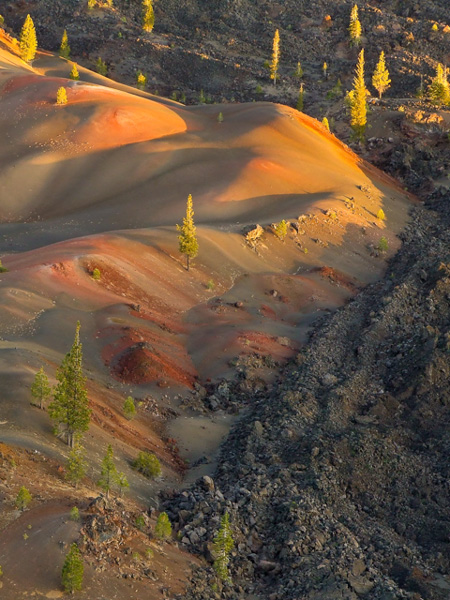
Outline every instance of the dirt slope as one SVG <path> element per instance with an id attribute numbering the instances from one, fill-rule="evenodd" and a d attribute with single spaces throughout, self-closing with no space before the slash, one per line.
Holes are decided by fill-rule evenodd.
<path id="1" fill-rule="evenodd" d="M 384 258 L 399 248 L 397 234 L 406 223 L 412 200 L 394 182 L 360 159 L 312 119 L 284 106 L 267 104 L 228 106 L 188 107 L 140 93 L 83 71 L 79 83 L 64 78 L 71 66 L 48 53 L 40 53 L 32 68 L 20 63 L 5 38 L 0 49 L 0 132 L 5 141 L 0 155 L 1 259 L 8 271 L 0 274 L 0 427 L 3 442 L 40 452 L 63 468 L 68 449 L 53 436 L 47 413 L 31 407 L 29 388 L 34 374 L 43 364 L 53 383 L 56 370 L 71 343 L 76 322 L 80 319 L 89 395 L 93 412 L 92 425 L 84 440 L 89 460 L 88 489 L 94 490 L 104 449 L 112 442 L 119 467 L 129 479 L 131 497 L 143 506 L 158 506 L 157 490 L 180 485 L 185 464 L 178 454 L 177 441 L 187 456 L 192 456 L 191 438 L 208 439 L 209 465 L 220 440 L 203 435 L 204 428 L 222 432 L 228 421 L 216 406 L 215 424 L 207 417 L 190 423 L 183 438 L 183 420 L 192 418 L 189 401 L 198 393 L 205 413 L 209 387 L 236 376 L 236 365 L 254 364 L 255 380 L 260 389 L 273 382 L 279 366 L 299 352 L 314 319 L 345 303 L 361 287 L 377 279 L 385 268 Z M 175 224 L 182 221 L 187 194 L 193 193 L 200 252 L 188 273 L 179 254 Z M 143 449 L 155 452 L 162 462 L 163 478 L 155 483 L 145 480 L 130 468 L 131 460 Z M 138 418 L 129 423 L 122 413 L 123 399 L 130 394 L 139 402 Z M 48 499 L 41 499 L 36 518 L 56 530 L 65 523 L 44 516 Z M 258 223 L 263 226 L 262 238 L 254 248 L 246 242 L 245 233 Z M 284 219 L 291 222 L 284 242 L 275 236 L 270 223 Z M 56 89 L 67 86 L 69 101 L 66 106 L 55 106 Z M 11 480 L 1 482 L 11 504 L 17 485 Z M 390 245 L 387 255 L 377 249 L 382 235 Z M 15 539 L 19 528 L 13 523 L 7 527 L 7 535 Z M 38 483 L 24 476 L 33 494 Z M 174 553 L 184 566 L 183 552 L 175 548 Z M 31 579 L 21 591 L 39 586 Z M 376 218 L 381 206 L 388 220 Z M 95 267 L 100 270 L 100 280 L 92 278 Z M 12 586 L 19 573 L 5 580 Z M 173 441 L 170 431 L 177 431 L 180 437 Z M 76 492 L 68 490 L 69 503 Z M 223 111 L 223 123 L 216 118 Z"/>

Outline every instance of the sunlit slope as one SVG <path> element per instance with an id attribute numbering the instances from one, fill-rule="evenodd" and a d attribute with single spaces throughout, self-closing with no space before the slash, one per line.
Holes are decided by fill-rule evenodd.
<path id="1" fill-rule="evenodd" d="M 361 187 L 371 185 L 379 203 L 398 195 L 398 191 L 365 172 L 357 157 L 313 120 L 290 108 L 266 103 L 235 105 L 186 107 L 111 83 L 112 87 L 84 81 L 75 82 L 55 75 L 68 75 L 72 64 L 47 54 L 38 58 L 31 69 L 3 47 L 0 52 L 0 132 L 3 142 L 0 151 L 1 220 L 8 223 L 35 220 L 62 220 L 68 215 L 81 219 L 78 234 L 140 226 L 170 225 L 179 220 L 188 194 L 193 193 L 197 221 L 209 223 L 261 222 L 296 217 L 317 202 L 361 195 Z M 69 104 L 58 107 L 55 102 L 57 89 L 66 86 Z M 107 84 L 109 80 L 82 70 L 80 77 Z M 219 112 L 223 113 L 223 122 L 218 121 Z"/>

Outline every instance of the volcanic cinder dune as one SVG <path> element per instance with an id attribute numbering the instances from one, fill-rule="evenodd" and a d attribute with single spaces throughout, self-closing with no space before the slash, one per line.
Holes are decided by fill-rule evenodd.
<path id="1" fill-rule="evenodd" d="M 147 412 L 131 423 L 124 421 L 120 408 L 126 394 L 142 400 L 151 395 L 169 402 L 177 394 L 188 394 L 194 384 L 233 376 L 233 364 L 242 356 L 267 356 L 280 363 L 297 354 L 314 318 L 345 303 L 358 288 L 376 279 L 386 264 L 374 249 L 385 236 L 391 253 L 400 245 L 396 235 L 405 224 L 411 199 L 392 181 L 362 161 L 316 121 L 286 106 L 269 104 L 185 106 L 116 83 L 80 68 L 80 81 L 69 81 L 70 62 L 41 52 L 30 67 L 18 58 L 15 44 L 3 36 L 0 41 L 0 207 L 1 260 L 8 271 L 0 275 L 0 439 L 38 451 L 60 461 L 66 450 L 52 436 L 47 414 L 29 407 L 29 388 L 34 374 L 42 365 L 51 378 L 72 341 L 77 319 L 81 322 L 85 364 L 94 419 L 85 444 L 96 461 L 111 440 L 136 496 L 147 499 L 153 487 L 131 472 L 127 462 L 140 449 L 150 449 L 159 455 L 168 485 L 178 478 L 179 462 L 166 443 L 162 426 Z M 200 251 L 189 273 L 179 252 L 175 223 L 181 223 L 188 194 L 193 196 Z M 256 249 L 247 245 L 244 233 L 258 224 L 266 230 Z M 284 242 L 276 238 L 269 225 L 284 219 L 293 223 Z M 56 106 L 56 91 L 61 85 L 67 89 L 68 105 Z M 268 368 L 260 375 L 268 381 L 275 374 Z M 381 207 L 386 214 L 386 222 L 375 217 Z M 94 268 L 100 269 L 100 280 L 92 279 Z M 180 440 L 182 452 L 190 440 Z"/>

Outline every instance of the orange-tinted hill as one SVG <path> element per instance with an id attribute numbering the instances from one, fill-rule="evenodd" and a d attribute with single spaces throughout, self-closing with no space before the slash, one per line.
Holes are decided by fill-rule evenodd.
<path id="1" fill-rule="evenodd" d="M 329 203 L 338 198 L 362 197 L 359 188 L 371 185 L 379 203 L 398 193 L 375 175 L 367 175 L 359 159 L 314 120 L 290 108 L 269 103 L 188 107 L 147 95 L 81 69 L 79 82 L 68 79 L 71 63 L 47 54 L 39 55 L 30 69 L 4 47 L 0 49 L 0 134 L 4 140 L 0 154 L 0 174 L 2 201 L 1 222 L 50 221 L 55 225 L 54 240 L 69 236 L 121 228 L 172 225 L 181 219 L 187 195 L 193 193 L 197 222 L 233 227 L 238 223 L 268 222 L 297 216 L 319 201 Z M 61 85 L 67 88 L 68 105 L 56 106 L 56 92 Z M 80 221 L 72 227 L 67 222 L 69 217 Z M 219 112 L 223 114 L 223 122 L 218 121 Z"/>
<path id="2" fill-rule="evenodd" d="M 80 82 L 68 80 L 71 63 L 41 51 L 30 68 L 18 58 L 15 44 L 0 35 L 0 257 L 7 271 L 0 273 L 0 435 L 3 442 L 38 452 L 64 465 L 68 449 L 53 436 L 47 412 L 30 407 L 30 385 L 37 370 L 43 365 L 53 384 L 57 368 L 72 342 L 76 322 L 80 320 L 85 369 L 93 414 L 91 427 L 84 439 L 90 465 L 88 487 L 94 488 L 105 446 L 112 442 L 119 467 L 130 481 L 130 495 L 142 505 L 155 504 L 157 489 L 179 484 L 184 469 L 172 435 L 189 460 L 213 455 L 230 421 L 224 414 L 198 420 L 182 407 L 196 385 L 234 378 L 237 365 L 260 382 L 274 381 L 278 367 L 298 353 L 315 318 L 344 304 L 360 287 L 377 279 L 385 266 L 384 259 L 400 246 L 396 235 L 406 223 L 410 200 L 395 183 L 361 160 L 316 121 L 288 107 L 266 103 L 188 107 L 140 92 L 80 68 Z M 183 218 L 187 195 L 192 193 L 200 250 L 189 273 L 179 253 L 176 226 Z M 153 451 L 162 462 L 163 479 L 154 484 L 129 468 L 139 450 Z M 139 403 L 137 419 L 126 421 L 121 405 L 129 394 Z M 59 531 L 62 522 L 48 521 L 44 498 L 33 523 L 44 522 L 47 531 Z M 244 234 L 258 223 L 263 227 L 261 241 L 252 247 Z M 277 238 L 270 224 L 285 219 L 290 223 L 284 241 Z M 61 85 L 67 88 L 68 105 L 56 106 L 56 92 Z M 0 490 L 9 500 L 16 491 L 12 478 Z M 376 248 L 385 236 L 390 251 L 382 256 Z M 40 481 L 29 481 L 32 493 L 40 494 Z M 15 536 L 20 522 L 8 528 L 7 536 Z M 376 218 L 382 206 L 387 220 Z M 190 478 L 206 472 L 190 469 Z"/>

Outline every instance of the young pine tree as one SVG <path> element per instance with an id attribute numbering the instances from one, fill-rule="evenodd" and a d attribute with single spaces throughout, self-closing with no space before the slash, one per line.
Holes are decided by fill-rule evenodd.
<path id="1" fill-rule="evenodd" d="M 69 77 L 70 79 L 75 81 L 79 80 L 79 73 L 77 67 L 77 66 L 74 62 L 72 68 L 72 69 L 69 75 Z"/>
<path id="2" fill-rule="evenodd" d="M 155 526 L 155 537 L 162 540 L 166 539 L 170 537 L 172 532 L 172 527 L 168 516 L 166 512 L 162 512 L 158 517 L 157 522 Z"/>
<path id="3" fill-rule="evenodd" d="M 154 13 L 153 4 L 152 0 L 143 0 L 143 27 L 144 31 L 148 32 L 152 32 L 154 26 L 155 18 Z"/>
<path id="4" fill-rule="evenodd" d="M 428 89 L 428 94 L 432 103 L 438 106 L 450 104 L 450 86 L 448 81 L 447 70 L 443 65 L 439 63 L 436 69 L 436 74 L 431 83 Z"/>
<path id="5" fill-rule="evenodd" d="M 80 323 L 78 322 L 76 328 L 75 338 L 71 349 L 62 362 L 56 376 L 58 382 L 54 389 L 54 395 L 53 400 L 48 409 L 50 417 L 56 424 L 57 428 L 62 429 L 66 436 L 68 445 L 73 449 L 75 437 L 87 431 L 89 427 L 91 412 L 87 395 L 86 384 L 86 379 L 83 375 L 82 366 L 82 346 L 80 340 Z"/>
<path id="6" fill-rule="evenodd" d="M 122 409 L 125 416 L 128 420 L 132 420 L 135 417 L 136 413 L 136 409 L 134 401 L 132 397 L 128 396 L 124 402 Z"/>
<path id="7" fill-rule="evenodd" d="M 75 542 L 70 546 L 70 550 L 66 557 L 64 564 L 63 564 L 61 577 L 64 590 L 69 593 L 81 590 L 83 581 L 84 569 L 83 561 L 80 552 Z"/>
<path id="8" fill-rule="evenodd" d="M 68 41 L 67 31 L 65 30 L 64 30 L 61 42 L 59 53 L 60 56 L 64 58 L 68 59 L 70 55 L 70 47 Z"/>
<path id="9" fill-rule="evenodd" d="M 326 116 L 322 120 L 322 124 L 327 131 L 330 132 L 330 127 L 329 122 Z"/>
<path id="10" fill-rule="evenodd" d="M 270 78 L 274 81 L 274 85 L 276 85 L 278 74 L 278 70 L 280 54 L 280 37 L 278 28 L 275 32 L 273 40 L 272 59 L 270 65 Z"/>
<path id="11" fill-rule="evenodd" d="M 97 71 L 100 75 L 105 76 L 107 75 L 107 66 L 105 62 L 103 61 L 101 57 L 99 57 L 96 63 L 96 67 Z"/>
<path id="12" fill-rule="evenodd" d="M 355 4 L 352 9 L 351 12 L 349 28 L 348 29 L 350 37 L 350 43 L 355 46 L 359 46 L 361 42 L 361 33 L 362 31 L 361 24 L 358 17 L 358 6 Z"/>
<path id="13" fill-rule="evenodd" d="M 119 494 L 122 499 L 123 494 L 129 487 L 129 483 L 124 473 L 120 472 L 117 477 L 117 483 L 119 487 Z"/>
<path id="14" fill-rule="evenodd" d="M 224 581 L 231 581 L 228 568 L 230 553 L 234 546 L 234 541 L 232 536 L 228 513 L 225 513 L 221 520 L 221 524 L 219 529 L 214 538 L 213 545 L 213 553 L 215 558 L 213 566 L 219 578 Z"/>
<path id="15" fill-rule="evenodd" d="M 22 486 L 19 491 L 15 501 L 16 508 L 19 510 L 24 511 L 25 509 L 31 501 L 32 497 L 30 493 L 26 487 Z"/>
<path id="16" fill-rule="evenodd" d="M 187 264 L 187 271 L 189 271 L 190 265 L 190 259 L 195 258 L 198 254 L 198 243 L 196 235 L 196 229 L 193 218 L 194 214 L 192 196 L 190 193 L 187 200 L 186 216 L 183 220 L 183 225 L 177 225 L 177 230 L 181 233 L 178 237 L 179 243 L 179 251 L 186 256 Z"/>
<path id="17" fill-rule="evenodd" d="M 35 28 L 33 21 L 30 15 L 28 14 L 25 21 L 21 31 L 20 38 L 20 44 L 19 46 L 21 59 L 28 63 L 30 63 L 35 58 L 37 47 L 37 40 Z"/>
<path id="18" fill-rule="evenodd" d="M 364 49 L 362 49 L 359 55 L 357 66 L 355 71 L 354 86 L 350 94 L 350 103 L 351 125 L 356 138 L 362 140 L 364 137 L 367 121 L 367 105 L 366 101 L 367 95 L 367 91 L 364 79 Z"/>
<path id="19" fill-rule="evenodd" d="M 31 391 L 32 397 L 36 400 L 32 403 L 36 405 L 41 409 L 44 409 L 44 405 L 50 396 L 51 392 L 51 388 L 49 384 L 48 378 L 42 366 L 36 374 L 33 383 L 31 387 Z"/>
<path id="20" fill-rule="evenodd" d="M 118 473 L 114 461 L 112 445 L 108 445 L 106 454 L 102 461 L 101 476 L 98 484 L 106 493 L 106 498 L 109 498 L 109 493 L 113 485 L 118 482 Z"/>
<path id="21" fill-rule="evenodd" d="M 294 72 L 294 77 L 300 79 L 302 78 L 304 73 L 301 64 L 300 60 L 297 64 L 297 66 Z"/>
<path id="22" fill-rule="evenodd" d="M 298 99 L 297 104 L 296 106 L 297 110 L 302 111 L 304 107 L 304 86 L 302 82 L 300 85 Z"/>
<path id="23" fill-rule="evenodd" d="M 389 78 L 389 72 L 386 66 L 385 61 L 385 56 L 383 50 L 380 54 L 379 60 L 378 62 L 372 78 L 372 84 L 374 88 L 378 91 L 380 100 L 385 91 L 390 87 L 391 80 Z"/>
<path id="24" fill-rule="evenodd" d="M 65 478 L 77 488 L 86 473 L 85 451 L 80 442 L 77 442 L 69 454 L 66 466 L 66 473 Z"/>
<path id="25" fill-rule="evenodd" d="M 59 105 L 63 105 L 67 104 L 68 101 L 66 89 L 64 87 L 60 87 L 57 91 L 56 100 L 56 104 Z"/>

